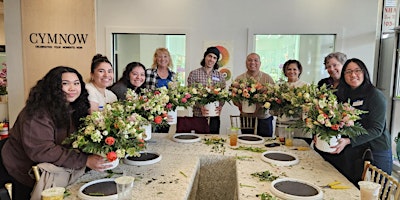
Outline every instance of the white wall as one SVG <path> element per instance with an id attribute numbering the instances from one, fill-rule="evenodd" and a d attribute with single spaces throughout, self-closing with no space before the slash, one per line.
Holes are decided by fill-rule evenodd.
<path id="1" fill-rule="evenodd" d="M 97 52 L 106 53 L 110 58 L 111 54 L 110 32 L 117 30 L 124 32 L 139 32 L 152 33 L 156 32 L 173 33 L 187 33 L 187 46 L 186 59 L 187 73 L 198 67 L 204 51 L 204 41 L 223 41 L 232 43 L 234 55 L 232 55 L 233 77 L 245 71 L 244 62 L 246 56 L 252 48 L 252 41 L 248 41 L 249 36 L 255 33 L 292 34 L 333 33 L 337 34 L 336 50 L 345 52 L 349 57 L 357 57 L 365 61 L 372 75 L 373 65 L 375 61 L 376 27 L 379 20 L 378 8 L 382 0 L 322 0 L 318 1 L 312 0 L 218 0 L 159 0 L 155 1 L 137 0 L 96 0 Z M 7 52 L 7 60 L 9 68 L 9 94 L 10 120 L 12 124 L 22 107 L 25 101 L 23 83 L 21 32 L 20 0 L 5 0 L 5 25 Z M 228 125 L 227 115 L 238 111 L 228 105 L 223 110 L 224 115 L 223 128 Z"/>
<path id="2" fill-rule="evenodd" d="M 97 0 L 97 25 L 97 51 L 111 56 L 111 32 L 168 33 L 187 33 L 186 73 L 198 68 L 204 51 L 204 41 L 218 41 L 231 42 L 234 50 L 234 55 L 231 55 L 233 68 L 232 72 L 234 77 L 245 71 L 244 61 L 246 56 L 252 49 L 252 41 L 247 40 L 253 33 L 277 34 L 321 34 L 325 33 L 337 34 L 336 50 L 344 52 L 350 57 L 356 57 L 362 59 L 367 65 L 372 75 L 374 69 L 376 41 L 377 35 L 376 29 L 379 19 L 378 8 L 382 0 L 322 0 L 318 1 L 312 0 L 222 0 L 160 0 L 156 1 L 134 0 Z M 223 133 L 228 125 L 228 115 L 232 113 L 239 113 L 235 107 L 227 105 L 223 111 L 221 132 Z"/>

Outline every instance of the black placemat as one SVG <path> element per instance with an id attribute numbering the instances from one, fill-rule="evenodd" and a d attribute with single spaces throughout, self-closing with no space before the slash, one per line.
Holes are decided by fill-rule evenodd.
<path id="1" fill-rule="evenodd" d="M 82 193 L 89 196 L 108 196 L 117 194 L 117 192 L 116 183 L 113 181 L 105 181 L 103 182 L 99 182 L 88 186 L 82 190 Z"/>
<path id="2" fill-rule="evenodd" d="M 307 184 L 299 182 L 293 181 L 283 181 L 275 184 L 274 187 L 278 190 L 284 193 L 296 196 L 309 197 L 314 196 L 318 194 L 318 190 L 311 186 Z"/>
<path id="3" fill-rule="evenodd" d="M 296 158 L 290 155 L 281 153 L 268 153 L 264 154 L 264 157 L 274 160 L 281 161 L 291 161 L 296 160 Z"/>

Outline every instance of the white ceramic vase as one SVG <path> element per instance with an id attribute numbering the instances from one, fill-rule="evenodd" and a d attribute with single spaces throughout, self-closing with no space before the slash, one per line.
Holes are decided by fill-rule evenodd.
<path id="1" fill-rule="evenodd" d="M 216 110 L 219 105 L 219 102 L 217 101 L 209 103 L 205 105 L 204 104 L 205 109 L 209 110 L 208 111 L 208 115 L 205 115 L 209 117 L 219 116 Z"/>
<path id="2" fill-rule="evenodd" d="M 176 109 L 172 111 L 169 111 L 167 114 L 170 121 L 168 121 L 168 124 L 171 125 L 177 124 L 177 111 Z"/>
<path id="3" fill-rule="evenodd" d="M 151 139 L 152 129 L 152 128 L 151 124 L 146 125 L 141 127 L 145 130 L 144 132 L 146 136 L 147 137 L 142 138 L 146 141 Z"/>
<path id="4" fill-rule="evenodd" d="M 342 137 L 339 135 L 338 136 L 334 136 L 330 138 L 329 142 L 326 141 L 321 139 L 318 135 L 316 138 L 316 142 L 315 147 L 321 151 L 326 152 L 332 152 L 336 150 L 336 148 L 331 148 L 331 146 L 334 146 L 338 144 L 338 140 Z"/>
<path id="5" fill-rule="evenodd" d="M 252 103 L 254 104 L 249 105 L 249 101 L 245 100 L 247 101 L 242 101 L 242 112 L 247 113 L 254 113 L 256 109 L 256 104 Z"/>
<path id="6" fill-rule="evenodd" d="M 117 159 L 111 162 L 109 162 L 102 165 L 107 165 L 112 164 L 112 166 L 105 169 L 103 170 L 108 170 L 116 168 L 119 164 L 119 158 L 117 158 Z"/>

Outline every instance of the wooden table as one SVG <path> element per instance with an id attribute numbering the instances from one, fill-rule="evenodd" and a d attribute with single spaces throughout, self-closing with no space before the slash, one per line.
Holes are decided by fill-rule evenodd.
<path id="1" fill-rule="evenodd" d="M 262 147 L 268 150 L 277 150 L 292 153 L 299 157 L 300 162 L 293 166 L 277 166 L 261 160 L 261 154 L 249 151 L 231 149 L 227 140 L 224 153 L 212 150 L 212 146 L 205 145 L 203 141 L 194 143 L 179 143 L 172 141 L 172 134 L 153 134 L 147 149 L 161 154 L 162 158 L 160 162 L 151 165 L 141 166 L 132 166 L 121 163 L 114 171 L 123 173 L 136 177 L 133 199 L 166 199 L 170 200 L 181 199 L 261 199 L 256 195 L 265 192 L 270 193 L 270 182 L 262 182 L 250 175 L 255 172 L 262 172 L 268 170 L 276 176 L 293 178 L 307 181 L 318 186 L 322 186 L 334 181 L 339 181 L 344 185 L 350 186 L 350 189 L 339 190 L 324 188 L 324 199 L 329 200 L 345 200 L 359 199 L 359 190 L 332 166 L 311 149 L 306 151 L 293 150 L 295 147 L 278 146 L 280 147 L 267 148 L 262 144 L 254 145 L 238 144 L 242 146 Z M 65 199 L 77 199 L 77 192 L 84 183 L 105 177 L 107 173 L 90 171 L 78 180 L 78 182 L 68 187 L 72 194 Z M 305 142 L 301 140 L 294 140 L 294 146 L 306 146 Z M 211 135 L 201 135 L 207 138 L 214 137 Z M 225 134 L 218 137 L 227 138 Z"/>

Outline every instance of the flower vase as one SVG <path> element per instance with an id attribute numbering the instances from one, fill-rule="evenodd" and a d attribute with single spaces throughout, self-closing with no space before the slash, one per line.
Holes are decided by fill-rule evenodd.
<path id="1" fill-rule="evenodd" d="M 290 117 L 288 117 L 284 114 L 282 114 L 282 115 L 277 117 L 277 121 L 280 122 L 286 122 L 290 121 Z"/>
<path id="2" fill-rule="evenodd" d="M 152 129 L 151 124 L 147 124 L 149 125 L 145 125 L 140 128 L 144 129 L 144 133 L 146 136 L 147 137 L 142 138 L 146 141 L 151 139 Z"/>
<path id="3" fill-rule="evenodd" d="M 177 124 L 177 110 L 175 109 L 176 110 L 170 111 L 167 113 L 168 117 L 168 124 L 171 125 Z"/>
<path id="4" fill-rule="evenodd" d="M 116 159 L 116 160 L 102 164 L 105 165 L 111 165 L 109 164 L 113 165 L 109 167 L 104 169 L 104 170 L 108 170 L 116 168 L 119 164 L 119 158 Z M 107 160 L 107 158 L 104 159 Z"/>
<path id="5" fill-rule="evenodd" d="M 329 140 L 329 142 L 324 140 L 318 135 L 316 138 L 316 140 L 315 147 L 321 151 L 330 153 L 336 150 L 336 148 L 331 148 L 331 146 L 334 146 L 338 144 L 338 140 L 342 137 L 340 135 L 334 136 L 332 136 Z"/>
<path id="6" fill-rule="evenodd" d="M 218 101 L 214 101 L 214 102 L 209 103 L 205 105 L 204 104 L 205 109 L 209 110 L 208 111 L 208 115 L 206 115 L 204 116 L 210 117 L 219 116 L 217 112 L 217 107 L 219 106 L 219 102 Z"/>
<path id="7" fill-rule="evenodd" d="M 254 103 L 250 105 L 249 101 L 245 100 L 247 101 L 242 101 L 242 112 L 245 113 L 254 113 L 256 109 L 256 104 L 254 104 Z"/>

